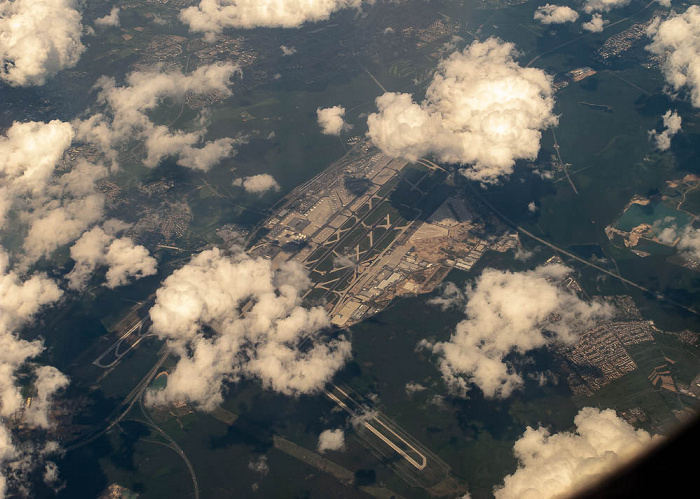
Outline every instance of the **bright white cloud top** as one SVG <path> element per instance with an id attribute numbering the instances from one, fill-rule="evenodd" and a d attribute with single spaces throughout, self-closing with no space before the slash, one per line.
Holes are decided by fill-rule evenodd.
<path id="1" fill-rule="evenodd" d="M 317 118 L 322 134 L 331 135 L 339 135 L 347 126 L 344 120 L 345 112 L 345 108 L 339 105 L 327 108 L 317 108 Z"/>
<path id="2" fill-rule="evenodd" d="M 99 265 L 107 267 L 105 287 L 113 288 L 126 284 L 133 279 L 155 274 L 157 270 L 157 263 L 145 247 L 135 244 L 131 238 L 125 237 L 116 237 L 119 233 L 129 228 L 129 225 L 115 220 L 111 220 L 104 223 L 104 228 L 96 227 L 84 233 L 70 249 L 71 258 L 75 261 L 75 265 L 67 277 L 69 281 L 69 286 L 74 289 L 83 289 L 87 281 Z"/>
<path id="3" fill-rule="evenodd" d="M 14 123 L 4 137 L 0 135 L 0 176 L 2 183 L 0 190 L 0 227 L 5 225 L 9 211 L 15 214 L 15 223 L 25 228 L 26 232 L 22 246 L 24 255 L 21 266 L 25 267 L 50 254 L 61 245 L 68 244 L 81 235 L 86 228 L 102 219 L 104 210 L 104 196 L 96 191 L 95 182 L 107 175 L 107 169 L 100 165 L 95 165 L 79 160 L 68 173 L 57 175 L 57 168 L 65 152 L 72 143 L 73 133 L 70 124 L 56 120 L 48 123 L 36 122 Z"/>
<path id="4" fill-rule="evenodd" d="M 549 264 L 530 271 L 515 273 L 490 269 L 485 270 L 473 286 L 467 289 L 466 319 L 459 323 L 449 341 L 432 344 L 433 351 L 440 356 L 439 367 L 444 380 L 457 396 L 465 396 L 472 384 L 478 386 L 487 398 L 505 398 L 523 384 L 523 378 L 505 361 L 505 357 L 512 352 L 523 354 L 531 350 L 556 342 L 574 344 L 578 339 L 578 332 L 611 315 L 611 308 L 597 302 L 586 303 L 563 286 L 563 280 L 570 273 L 570 269 L 560 264 Z"/>
<path id="5" fill-rule="evenodd" d="M 110 13 L 103 17 L 99 18 L 94 21 L 96 25 L 106 27 L 118 27 L 120 24 L 119 14 L 121 8 L 115 7 L 111 9 Z"/>
<path id="6" fill-rule="evenodd" d="M 655 130 L 650 131 L 649 135 L 659 150 L 664 151 L 669 149 L 671 144 L 671 138 L 679 132 L 681 131 L 682 119 L 675 110 L 668 110 L 663 116 L 663 129 L 660 133 Z"/>
<path id="7" fill-rule="evenodd" d="M 628 5 L 632 0 L 588 0 L 585 4 L 583 9 L 586 13 L 601 12 L 608 12 L 614 9 L 624 7 Z"/>
<path id="8" fill-rule="evenodd" d="M 345 442 L 343 430 L 339 428 L 334 430 L 324 430 L 319 436 L 318 444 L 317 448 L 320 453 L 323 453 L 327 451 L 339 451 L 343 449 Z"/>
<path id="9" fill-rule="evenodd" d="M 96 144 L 114 164 L 117 160 L 117 148 L 133 140 L 144 140 L 146 152 L 145 165 L 153 168 L 166 157 L 176 157 L 179 165 L 197 170 L 207 170 L 224 158 L 233 154 L 237 140 L 232 138 L 222 138 L 212 141 L 204 141 L 205 128 L 190 132 L 170 129 L 164 125 L 155 125 L 147 114 L 165 101 L 182 102 L 188 93 L 201 93 L 218 92 L 225 96 L 231 95 L 231 79 L 238 68 L 231 63 L 202 66 L 188 75 L 178 71 L 166 72 L 153 71 L 135 72 L 128 75 L 124 86 L 118 86 L 113 78 L 102 77 L 96 85 L 100 89 L 98 100 L 104 109 L 83 121 L 76 122 L 77 136 L 80 140 Z"/>
<path id="10" fill-rule="evenodd" d="M 2 63 L 0 70 L 0 79 L 13 86 L 43 85 L 47 78 L 63 69 L 75 66 L 86 47 L 81 43 L 82 19 L 75 0 L 1 0 L 0 5 L 0 56 Z"/>
<path id="11" fill-rule="evenodd" d="M 195 32 L 205 33 L 211 36 L 222 33 L 225 28 L 252 28 L 261 27 L 296 28 L 308 22 L 316 22 L 326 20 L 336 11 L 347 8 L 359 8 L 364 0 L 201 0 L 198 5 L 189 7 L 181 11 L 179 19 L 189 27 L 190 31 Z"/>
<path id="12" fill-rule="evenodd" d="M 343 338 L 330 339 L 323 330 L 330 325 L 330 319 L 322 307 L 304 308 L 300 299 L 310 284 L 307 274 L 299 264 L 288 262 L 273 271 L 270 261 L 261 258 L 253 259 L 238 249 L 229 257 L 217 248 L 201 253 L 166 279 L 157 293 L 156 303 L 150 312 L 153 332 L 166 341 L 180 359 L 170 375 L 165 390 L 149 392 L 148 400 L 152 403 L 163 403 L 186 399 L 207 410 L 213 410 L 222 400 L 226 383 L 234 382 L 243 377 L 259 380 L 265 388 L 287 395 L 296 395 L 317 392 L 342 367 L 350 354 L 350 343 Z"/>
<path id="13" fill-rule="evenodd" d="M 440 161 L 468 165 L 463 171 L 466 176 L 484 182 L 496 182 L 499 177 L 512 173 L 516 159 L 535 159 L 540 149 L 541 130 L 557 124 L 557 117 L 553 113 L 554 104 L 552 78 L 540 69 L 521 67 L 514 59 L 516 55 L 515 46 L 492 37 L 483 42 L 474 42 L 463 51 L 454 53 L 440 63 L 423 101 L 417 104 L 409 93 L 386 93 L 377 99 L 378 112 L 368 117 L 368 134 L 376 146 L 387 155 L 414 160 L 429 154 L 435 155 Z"/>
<path id="14" fill-rule="evenodd" d="M 692 5 L 684 13 L 673 15 L 663 21 L 658 20 L 647 28 L 647 33 L 652 39 L 652 43 L 646 47 L 652 53 L 664 57 L 661 68 L 671 93 L 678 93 L 684 90 L 689 92 L 691 102 L 694 107 L 700 107 L 700 7 Z"/>
<path id="15" fill-rule="evenodd" d="M 497 499 L 546 499 L 558 497 L 568 497 L 599 480 L 648 449 L 649 445 L 659 440 L 643 430 L 638 430 L 616 415 L 613 409 L 601 410 L 587 406 L 580 411 L 574 420 L 576 431 L 551 434 L 546 428 L 535 429 L 528 427 L 523 435 L 514 445 L 514 452 L 519 462 L 518 470 L 505 478 L 503 486 L 493 491 Z"/>
<path id="16" fill-rule="evenodd" d="M 578 12 L 567 6 L 563 6 L 548 4 L 538 7 L 534 15 L 534 19 L 544 25 L 557 24 L 563 24 L 569 22 L 575 22 L 579 16 Z"/>
<path id="17" fill-rule="evenodd" d="M 248 193 L 261 195 L 269 191 L 278 191 L 280 187 L 274 177 L 268 174 L 260 174 L 256 175 L 245 177 L 234 180 L 233 185 L 243 188 Z"/>
<path id="18" fill-rule="evenodd" d="M 609 21 L 603 19 L 601 14 L 592 14 L 591 20 L 582 24 L 582 29 L 594 33 L 598 33 L 603 31 L 604 27 Z"/>
<path id="19" fill-rule="evenodd" d="M 37 356 L 45 349 L 40 340 L 29 341 L 19 338 L 18 333 L 20 329 L 33 321 L 38 313 L 46 307 L 57 302 L 63 294 L 54 281 L 50 279 L 44 274 L 37 274 L 27 277 L 19 274 L 10 267 L 10 259 L 4 249 L 0 248 L 0 417 L 5 418 L 11 417 L 23 404 L 23 398 L 15 376 L 20 367 L 27 368 L 28 361 Z M 49 427 L 48 414 L 49 405 L 56 391 L 66 386 L 69 380 L 55 368 L 48 366 L 30 368 L 36 377 L 34 385 L 37 392 L 34 402 L 25 415 L 26 421 L 31 424 L 45 428 Z M 0 497 L 4 497 L 7 484 L 6 472 L 21 471 L 33 464 L 31 459 L 23 454 L 27 446 L 17 447 L 4 423 L 0 420 L 0 493 Z M 6 466 L 13 462 L 11 467 Z"/>

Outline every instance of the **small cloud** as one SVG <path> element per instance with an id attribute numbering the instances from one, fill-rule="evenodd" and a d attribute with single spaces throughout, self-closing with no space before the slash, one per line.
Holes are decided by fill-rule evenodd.
<path id="1" fill-rule="evenodd" d="M 233 185 L 236 186 L 241 187 L 247 192 L 253 194 L 261 195 L 269 191 L 280 191 L 280 186 L 272 176 L 268 174 L 259 174 L 256 175 L 245 177 L 234 180 Z"/>
<path id="2" fill-rule="evenodd" d="M 442 311 L 463 306 L 466 302 L 466 297 L 460 288 L 452 282 L 450 282 L 443 286 L 441 295 L 430 299 L 426 302 L 430 305 L 438 306 Z"/>
<path id="3" fill-rule="evenodd" d="M 421 384 L 409 382 L 405 385 L 405 389 L 407 396 L 411 396 L 418 392 L 420 392 L 426 390 L 427 388 Z"/>
<path id="4" fill-rule="evenodd" d="M 593 14 L 590 21 L 582 24 L 582 29 L 594 33 L 598 33 L 603 31 L 604 27 L 609 21 L 603 19 L 601 14 Z"/>
<path id="5" fill-rule="evenodd" d="M 297 52 L 296 48 L 292 46 L 288 47 L 281 44 L 280 48 L 282 52 L 283 56 L 290 56 L 296 53 Z"/>
<path id="6" fill-rule="evenodd" d="M 258 460 L 254 461 L 250 461 L 248 464 L 248 468 L 252 471 L 260 474 L 266 476 L 269 472 L 269 466 L 267 461 L 267 457 L 263 455 Z"/>
<path id="7" fill-rule="evenodd" d="M 345 108 L 339 105 L 328 108 L 317 108 L 317 118 L 323 134 L 330 135 L 339 135 L 344 130 L 348 128 L 348 125 L 344 122 Z"/>
<path id="8" fill-rule="evenodd" d="M 587 0 L 583 8 L 584 12 L 588 13 L 599 12 L 608 12 L 614 9 L 623 7 L 628 5 L 632 0 Z"/>
<path id="9" fill-rule="evenodd" d="M 655 143 L 657 150 L 664 151 L 669 149 L 671 145 L 671 138 L 679 132 L 681 131 L 682 120 L 676 111 L 668 110 L 663 116 L 663 130 L 660 132 L 653 130 L 648 132 L 650 139 Z"/>
<path id="10" fill-rule="evenodd" d="M 562 6 L 547 4 L 546 5 L 538 7 L 534 15 L 534 19 L 544 25 L 557 24 L 561 24 L 569 22 L 575 22 L 579 16 L 578 12 L 567 6 Z"/>
<path id="11" fill-rule="evenodd" d="M 337 429 L 333 430 L 325 430 L 319 435 L 318 446 L 318 450 L 321 454 L 327 451 L 339 451 L 343 449 L 345 444 L 344 433 L 342 429 Z"/>
<path id="12" fill-rule="evenodd" d="M 103 17 L 96 19 L 94 22 L 95 25 L 105 27 L 118 27 L 120 24 L 119 14 L 121 8 L 115 7 L 111 9 L 109 14 Z"/>

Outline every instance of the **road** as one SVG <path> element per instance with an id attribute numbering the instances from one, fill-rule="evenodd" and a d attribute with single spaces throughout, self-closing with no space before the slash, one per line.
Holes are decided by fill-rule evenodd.
<path id="1" fill-rule="evenodd" d="M 700 316 L 700 312 L 675 301 L 665 296 L 661 293 L 647 288 L 621 276 L 588 261 L 553 244 L 537 236 L 520 226 L 519 226 L 506 217 L 489 202 L 474 188 L 470 186 L 472 193 L 479 199 L 497 216 L 509 226 L 515 229 L 519 232 L 560 253 L 587 266 L 595 269 L 622 282 L 652 295 L 657 299 L 673 305 L 695 315 Z"/>

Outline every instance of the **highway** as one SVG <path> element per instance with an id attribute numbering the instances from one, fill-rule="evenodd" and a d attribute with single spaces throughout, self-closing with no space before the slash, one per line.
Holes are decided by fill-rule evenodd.
<path id="1" fill-rule="evenodd" d="M 509 219 L 498 210 L 477 191 L 473 186 L 469 186 L 472 193 L 486 205 L 490 210 L 510 227 L 559 253 L 597 270 L 622 282 L 652 295 L 659 300 L 666 302 L 682 309 L 695 315 L 700 316 L 700 312 L 677 302 L 665 296 L 659 292 L 651 290 L 632 281 L 588 261 L 553 244 L 535 235 L 522 227 L 517 225 Z"/>

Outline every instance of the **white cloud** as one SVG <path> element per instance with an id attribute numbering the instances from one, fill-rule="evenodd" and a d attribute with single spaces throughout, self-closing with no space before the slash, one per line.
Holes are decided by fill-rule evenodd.
<path id="1" fill-rule="evenodd" d="M 70 124 L 57 121 L 47 122 L 14 123 L 4 136 L 0 136 L 0 176 L 2 183 L 0 190 L 0 227 L 6 227 L 10 214 L 14 226 L 26 234 L 22 243 L 23 261 L 21 265 L 24 269 L 42 257 L 47 256 L 57 248 L 74 240 L 89 226 L 102 218 L 104 197 L 95 190 L 95 182 L 108 174 L 103 166 L 90 164 L 83 160 L 78 161 L 69 172 L 60 175 L 55 169 L 70 144 L 73 134 Z"/>
<path id="2" fill-rule="evenodd" d="M 293 28 L 298 27 L 307 22 L 315 22 L 327 20 L 333 12 L 346 8 L 359 8 L 363 0 L 201 0 L 198 6 L 192 6 L 182 10 L 179 17 L 182 22 L 189 26 L 190 31 L 204 33 L 210 38 L 223 32 L 224 28 L 240 28 L 271 27 Z"/>
<path id="3" fill-rule="evenodd" d="M 575 22 L 579 16 L 578 12 L 567 6 L 562 6 L 547 4 L 546 5 L 538 7 L 534 15 L 534 19 L 545 25 L 556 24 L 561 24 L 569 22 Z"/>
<path id="4" fill-rule="evenodd" d="M 648 449 L 660 437 L 653 437 L 643 430 L 638 430 L 617 416 L 613 409 L 601 410 L 587 406 L 580 410 L 574 420 L 576 431 L 551 434 L 546 428 L 535 429 L 528 427 L 523 435 L 514 445 L 514 452 L 519 462 L 518 471 L 505 477 L 503 486 L 494 490 L 496 499 L 543 499 L 559 497 L 568 497 L 602 478 Z"/>
<path id="5" fill-rule="evenodd" d="M 70 249 L 71 258 L 75 261 L 74 267 L 67 276 L 71 289 L 83 289 L 90 276 L 98 266 L 107 266 L 105 287 L 112 288 L 126 284 L 132 279 L 156 274 L 157 270 L 157 263 L 144 246 L 134 244 L 133 240 L 127 237 L 116 238 L 117 234 L 129 227 L 125 224 L 112 220 L 104 223 L 104 228 L 96 227 L 84 233 Z"/>
<path id="6" fill-rule="evenodd" d="M 16 374 L 20 368 L 35 375 L 34 386 L 36 392 L 31 405 L 25 412 L 25 420 L 28 424 L 46 428 L 49 427 L 48 412 L 49 406 L 55 392 L 67 385 L 68 381 L 66 377 L 53 367 L 45 366 L 34 368 L 27 365 L 29 360 L 38 356 L 45 348 L 40 340 L 28 341 L 18 337 L 18 331 L 31 322 L 42 309 L 57 302 L 62 297 L 62 292 L 55 283 L 44 274 L 35 274 L 31 276 L 22 276 L 10 268 L 10 258 L 0 246 L 0 419 L 12 417 L 23 405 L 23 397 L 17 383 Z M 31 442 L 26 441 L 19 444 L 14 443 L 11 433 L 0 420 L 0 497 L 5 497 L 8 478 L 15 482 L 27 477 L 25 471 L 39 462 L 33 455 L 34 448 Z"/>
<path id="7" fill-rule="evenodd" d="M 43 349 L 42 343 L 37 340 L 31 342 L 19 338 L 15 332 L 31 321 L 36 314 L 44 307 L 54 303 L 60 299 L 62 292 L 55 283 L 44 274 L 35 274 L 28 278 L 24 278 L 10 268 L 8 255 L 0 247 L 0 409 L 0 416 L 9 417 L 21 407 L 22 397 L 15 383 L 14 373 L 29 359 L 37 356 Z"/>
<path id="8" fill-rule="evenodd" d="M 317 118 L 322 134 L 331 135 L 338 135 L 349 126 L 344 121 L 345 110 L 344 107 L 338 105 L 327 108 L 317 108 Z"/>
<path id="9" fill-rule="evenodd" d="M 657 1 L 662 7 L 666 7 L 667 8 L 671 7 L 671 0 L 657 0 Z"/>
<path id="10" fill-rule="evenodd" d="M 345 441 L 344 437 L 344 433 L 342 429 L 329 430 L 331 429 L 323 431 L 319 436 L 318 445 L 318 450 L 321 454 L 327 451 L 339 451 L 343 449 Z"/>
<path id="11" fill-rule="evenodd" d="M 256 461 L 250 461 L 248 464 L 248 469 L 264 476 L 269 473 L 269 466 L 267 461 L 267 457 L 263 455 Z"/>
<path id="12" fill-rule="evenodd" d="M 108 15 L 97 19 L 93 22 L 98 26 L 111 27 L 118 27 L 120 24 L 119 14 L 121 9 L 117 7 L 113 7 Z"/>
<path id="13" fill-rule="evenodd" d="M 296 48 L 292 46 L 290 47 L 282 45 L 280 48 L 282 52 L 283 56 L 289 56 L 294 54 L 297 52 Z"/>
<path id="14" fill-rule="evenodd" d="M 534 213 L 538 211 L 538 207 L 536 203 L 533 201 L 528 204 L 528 211 L 532 213 Z"/>
<path id="15" fill-rule="evenodd" d="M 13 86 L 43 85 L 46 79 L 61 70 L 75 66 L 85 48 L 80 39 L 82 30 L 81 15 L 76 8 L 77 0 L 1 0 L 0 6 L 0 56 L 2 63 L 0 70 L 0 79 Z"/>
<path id="16" fill-rule="evenodd" d="M 6 464 L 14 460 L 17 454 L 17 450 L 13 443 L 11 435 L 4 424 L 0 423 L 0 465 L 3 469 Z M 7 482 L 5 475 L 0 472 L 0 498 L 6 498 Z"/>
<path id="17" fill-rule="evenodd" d="M 260 174 L 256 175 L 245 177 L 234 180 L 233 185 L 243 188 L 248 193 L 261 195 L 268 191 L 277 191 L 281 188 L 274 178 L 268 174 Z"/>
<path id="18" fill-rule="evenodd" d="M 601 14 L 593 14 L 590 21 L 582 24 L 582 29 L 594 33 L 598 33 L 603 31 L 604 27 L 609 21 L 603 19 Z"/>
<path id="19" fill-rule="evenodd" d="M 458 286 L 451 282 L 448 282 L 443 288 L 440 296 L 435 297 L 427 301 L 428 304 L 438 306 L 443 311 L 453 308 L 464 306 L 466 298 L 464 294 Z"/>
<path id="20" fill-rule="evenodd" d="M 673 14 L 663 22 L 659 18 L 647 28 L 647 33 L 652 39 L 652 43 L 646 47 L 652 53 L 663 57 L 661 68 L 672 93 L 677 93 L 684 89 L 689 91 L 691 103 L 695 107 L 700 107 L 700 7 L 692 5 L 682 14 Z"/>
<path id="21" fill-rule="evenodd" d="M 166 126 L 154 124 L 147 114 L 166 100 L 182 102 L 188 93 L 207 93 L 216 92 L 226 96 L 231 95 L 230 85 L 232 76 L 239 70 L 232 63 L 202 66 L 188 76 L 178 71 L 166 72 L 157 71 L 135 72 L 128 75 L 124 86 L 118 86 L 113 78 L 102 77 L 96 85 L 100 90 L 97 102 L 103 105 L 103 112 L 97 113 L 85 120 L 74 122 L 78 139 L 97 145 L 114 165 L 117 161 L 118 147 L 134 140 L 144 140 L 146 152 L 145 165 L 152 168 L 166 157 L 177 157 L 179 165 L 198 170 L 207 170 L 224 158 L 233 154 L 234 148 L 240 141 L 232 138 L 222 138 L 208 142 L 202 141 L 207 129 L 190 132 L 168 130 Z"/>
<path id="22" fill-rule="evenodd" d="M 649 131 L 649 136 L 654 142 L 657 148 L 662 151 L 669 150 L 671 143 L 671 138 L 681 130 L 682 120 L 676 111 L 668 110 L 663 116 L 663 123 L 664 129 L 660 132 L 653 130 Z"/>
<path id="23" fill-rule="evenodd" d="M 432 152 L 440 161 L 472 165 L 462 172 L 468 177 L 485 182 L 496 182 L 500 176 L 511 174 L 516 159 L 534 159 L 540 148 L 541 130 L 557 124 L 557 117 L 552 113 L 554 104 L 552 80 L 544 71 L 534 68 L 523 68 L 515 62 L 515 46 L 492 37 L 483 42 L 474 42 L 463 51 L 454 53 L 440 63 L 423 101 L 415 104 L 411 95 L 402 93 L 386 93 L 377 99 L 378 112 L 368 117 L 368 135 L 382 152 L 394 157 L 402 157 L 413 161 Z"/>
<path id="24" fill-rule="evenodd" d="M 29 424 L 46 428 L 50 426 L 48 418 L 48 413 L 55 393 L 69 385 L 69 380 L 66 376 L 53 366 L 41 366 L 35 370 L 36 379 L 34 383 L 36 394 L 32 399 L 31 406 L 25 411 L 25 419 Z"/>
<path id="25" fill-rule="evenodd" d="M 632 0 L 588 0 L 585 4 L 583 9 L 586 13 L 601 12 L 608 12 L 614 9 L 623 7 L 628 5 Z"/>
<path id="26" fill-rule="evenodd" d="M 676 247 L 683 255 L 694 260 L 700 261 L 700 230 L 688 227 L 683 233 Z M 676 235 L 674 231 L 674 236 Z"/>
<path id="27" fill-rule="evenodd" d="M 164 390 L 149 392 L 149 403 L 164 403 L 186 398 L 208 411 L 222 402 L 225 385 L 244 377 L 260 380 L 264 387 L 289 396 L 316 392 L 341 368 L 350 354 L 350 343 L 343 338 L 332 339 L 323 331 L 331 324 L 328 315 L 321 307 L 306 308 L 301 305 L 301 297 L 310 285 L 306 270 L 295 262 L 287 262 L 274 271 L 270 261 L 260 258 L 254 260 L 238 249 L 228 257 L 218 248 L 197 254 L 189 263 L 166 279 L 156 295 L 156 303 L 149 313 L 153 323 L 152 329 L 180 358 Z"/>
<path id="28" fill-rule="evenodd" d="M 530 271 L 515 273 L 486 268 L 473 286 L 467 289 L 466 319 L 459 323 L 449 341 L 432 344 L 433 351 L 440 356 L 440 369 L 443 377 L 452 391 L 459 396 L 464 396 L 472 384 L 478 386 L 486 397 L 507 397 L 524 382 L 522 378 L 504 358 L 512 352 L 521 354 L 557 341 L 572 344 L 576 342 L 578 332 L 600 320 L 611 315 L 611 307 L 598 303 L 586 303 L 564 287 L 563 281 L 571 269 L 559 264 L 549 264 Z"/>
<path id="29" fill-rule="evenodd" d="M 405 385 L 405 389 L 406 393 L 409 397 L 418 392 L 420 392 L 426 390 L 427 388 L 423 385 L 419 383 L 414 383 L 410 382 Z"/>

